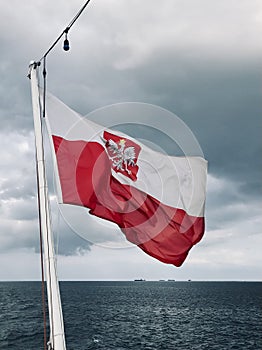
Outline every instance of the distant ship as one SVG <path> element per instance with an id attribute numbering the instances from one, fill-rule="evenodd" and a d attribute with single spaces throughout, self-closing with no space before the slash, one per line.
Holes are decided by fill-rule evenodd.
<path id="1" fill-rule="evenodd" d="M 170 282 L 175 282 L 175 279 L 170 279 L 166 280 L 164 279 L 160 279 L 159 282 L 167 282 L 165 281 Z"/>
<path id="2" fill-rule="evenodd" d="M 147 281 L 146 280 L 141 278 L 139 279 L 134 279 L 135 282 Z"/>

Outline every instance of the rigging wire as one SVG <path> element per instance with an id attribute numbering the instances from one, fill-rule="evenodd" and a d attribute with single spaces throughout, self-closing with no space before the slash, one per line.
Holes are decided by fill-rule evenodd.
<path id="1" fill-rule="evenodd" d="M 43 90 L 43 107 L 42 114 L 43 118 L 45 118 L 46 108 L 46 77 L 47 73 L 46 66 L 46 57 L 45 55 L 43 62 L 43 79 L 44 83 Z"/>

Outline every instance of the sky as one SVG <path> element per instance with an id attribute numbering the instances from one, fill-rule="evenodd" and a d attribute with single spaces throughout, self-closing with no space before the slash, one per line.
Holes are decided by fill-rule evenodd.
<path id="1" fill-rule="evenodd" d="M 261 153 L 262 149 L 261 126 L 261 63 L 262 3 L 255 0 L 166 0 L 161 2 L 154 0 L 137 1 L 93 0 L 69 32 L 70 51 L 64 53 L 61 41 L 47 58 L 48 90 L 73 109 L 84 115 L 102 107 L 122 102 L 140 102 L 158 106 L 175 114 L 192 130 L 209 164 L 206 209 L 206 230 L 203 240 L 193 248 L 184 264 L 179 268 L 159 262 L 124 241 L 121 232 L 112 225 L 98 222 L 86 213 L 86 221 L 81 220 L 78 228 L 70 224 L 69 217 L 80 215 L 74 208 L 69 212 L 60 212 L 52 186 L 52 171 L 49 177 L 54 229 L 58 254 L 58 275 L 61 280 L 130 280 L 141 277 L 150 280 L 166 279 L 187 280 L 261 280 L 262 259 L 260 250 L 262 245 L 261 186 Z M 36 189 L 34 137 L 30 87 L 27 77 L 28 65 L 31 60 L 39 60 L 83 5 L 83 1 L 20 0 L 0 1 L 1 16 L 0 45 L 0 89 L 1 93 L 0 112 L 1 127 L 0 132 L 0 280 L 40 280 L 39 235 Z M 112 243 L 107 240 L 108 233 L 116 236 Z"/>

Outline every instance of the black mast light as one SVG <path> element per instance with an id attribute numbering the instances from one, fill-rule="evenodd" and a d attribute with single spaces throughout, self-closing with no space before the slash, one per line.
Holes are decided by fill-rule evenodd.
<path id="1" fill-rule="evenodd" d="M 69 45 L 69 41 L 67 37 L 67 36 L 69 29 L 70 28 L 66 28 L 65 32 L 64 30 L 65 34 L 65 38 L 63 46 L 63 48 L 65 51 L 69 51 L 70 47 Z"/>
<path id="2" fill-rule="evenodd" d="M 70 47 L 69 44 L 69 40 L 67 38 L 67 33 L 64 41 L 63 48 L 65 51 L 69 51 Z"/>

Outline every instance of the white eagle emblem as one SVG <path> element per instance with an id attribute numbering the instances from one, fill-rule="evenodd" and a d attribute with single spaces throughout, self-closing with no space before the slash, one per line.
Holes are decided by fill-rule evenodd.
<path id="1" fill-rule="evenodd" d="M 108 146 L 113 155 L 112 157 L 109 157 L 112 162 L 112 166 L 117 169 L 115 170 L 125 171 L 129 174 L 131 174 L 131 172 L 128 168 L 128 166 L 132 166 L 132 167 L 136 165 L 136 161 L 135 163 L 136 157 L 135 149 L 133 146 L 125 147 L 126 140 L 122 139 L 117 143 L 111 139 L 109 139 L 108 142 Z"/>

